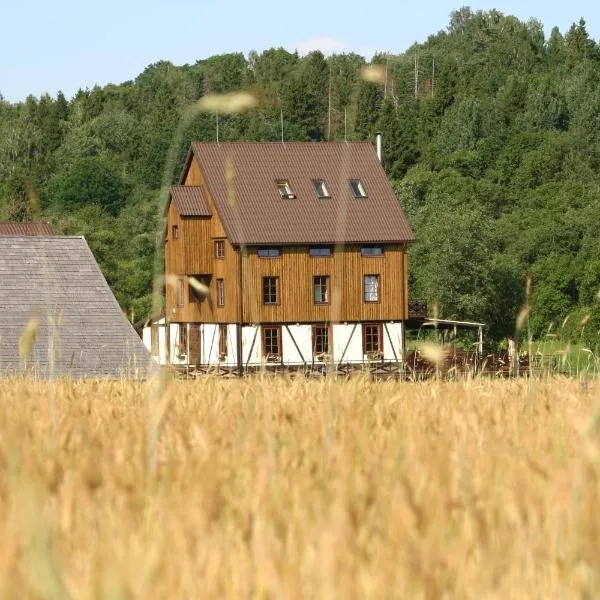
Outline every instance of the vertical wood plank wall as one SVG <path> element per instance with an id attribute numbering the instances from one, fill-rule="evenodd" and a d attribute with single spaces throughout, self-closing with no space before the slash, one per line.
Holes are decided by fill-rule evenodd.
<path id="1" fill-rule="evenodd" d="M 165 251 L 167 319 L 173 322 L 236 323 L 239 319 L 238 307 L 239 289 L 239 260 L 242 260 L 244 323 L 274 322 L 278 323 L 402 320 L 408 317 L 407 276 L 407 257 L 403 244 L 386 244 L 384 256 L 362 257 L 359 244 L 334 248 L 332 257 L 310 257 L 308 246 L 284 248 L 280 258 L 258 258 L 255 246 L 247 249 L 243 256 L 229 242 L 196 160 L 192 159 L 183 184 L 201 186 L 212 210 L 212 217 L 180 217 L 172 203 L 167 214 L 167 238 Z M 262 280 L 264 276 L 279 276 L 280 304 L 266 307 L 262 302 Z M 211 275 L 208 297 L 201 302 L 191 298 L 187 279 L 188 275 Z M 315 305 L 313 301 L 313 277 L 319 275 L 330 276 L 330 304 Z M 370 274 L 380 275 L 379 303 L 364 303 L 363 277 Z M 176 307 L 176 282 L 177 278 L 184 278 L 184 307 Z M 225 288 L 225 307 L 217 307 L 216 279 L 223 279 Z M 214 241 L 218 239 L 225 239 L 225 259 L 215 259 Z M 172 227 L 175 223 L 179 229 L 179 240 L 172 240 Z"/>

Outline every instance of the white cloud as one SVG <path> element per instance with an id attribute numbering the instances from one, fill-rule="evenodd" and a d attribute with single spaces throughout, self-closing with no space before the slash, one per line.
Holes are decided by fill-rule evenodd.
<path id="1" fill-rule="evenodd" d="M 315 38 L 297 43 L 296 48 L 301 56 L 316 50 L 320 50 L 325 56 L 337 53 L 341 53 L 346 50 L 346 46 L 344 42 L 330 37 L 323 37 L 319 38 Z"/>

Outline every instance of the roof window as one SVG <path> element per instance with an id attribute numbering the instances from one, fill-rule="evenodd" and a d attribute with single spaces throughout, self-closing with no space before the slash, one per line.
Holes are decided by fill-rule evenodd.
<path id="1" fill-rule="evenodd" d="M 293 192 L 288 180 L 277 180 L 276 183 L 279 192 L 282 199 L 293 199 L 297 197 Z"/>
<path id="2" fill-rule="evenodd" d="M 360 179 L 352 179 L 348 181 L 351 188 L 355 198 L 366 198 L 367 196 L 364 188 Z"/>
<path id="3" fill-rule="evenodd" d="M 313 182 L 318 199 L 323 199 L 330 198 L 330 195 L 326 186 L 324 180 L 313 180 Z"/>

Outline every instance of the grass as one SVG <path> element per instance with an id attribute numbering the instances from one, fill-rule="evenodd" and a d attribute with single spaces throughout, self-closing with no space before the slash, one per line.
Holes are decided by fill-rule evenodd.
<path id="1" fill-rule="evenodd" d="M 0 595 L 5 598 L 406 598 L 593 598 L 600 594 L 600 383 L 565 379 L 407 383 L 373 383 L 365 379 L 310 381 L 279 378 L 232 381 L 209 378 L 198 382 L 166 381 L 162 385 L 125 382 L 42 383 L 4 380 L 0 385 Z M 56 429 L 52 422 L 50 396 L 56 401 Z"/>

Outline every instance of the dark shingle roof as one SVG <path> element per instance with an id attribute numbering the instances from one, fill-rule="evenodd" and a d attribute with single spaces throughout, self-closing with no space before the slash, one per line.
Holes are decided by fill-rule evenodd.
<path id="1" fill-rule="evenodd" d="M 54 231 L 49 223 L 35 222 L 0 222 L 0 236 L 45 236 L 54 235 Z"/>
<path id="2" fill-rule="evenodd" d="M 211 216 L 211 211 L 209 205 L 204 196 L 201 188 L 197 186 L 187 186 L 175 185 L 171 187 L 171 199 L 174 203 L 178 213 L 181 216 Z"/>
<path id="3" fill-rule="evenodd" d="M 371 143 L 367 142 L 285 142 L 212 142 L 206 143 L 194 142 L 191 149 L 204 174 L 207 185 L 231 242 L 235 244 L 267 244 L 409 242 L 414 240 L 414 236 Z M 296 199 L 282 199 L 277 191 L 276 180 L 288 180 Z M 349 184 L 349 179 L 360 179 L 368 197 L 363 199 L 355 199 Z M 331 197 L 327 199 L 317 199 L 313 180 L 324 179 Z M 228 181 L 234 181 L 236 202 L 232 202 Z"/>
<path id="4" fill-rule="evenodd" d="M 25 370 L 30 374 L 44 378 L 51 376 L 49 350 L 51 323 L 55 323 L 55 376 L 94 377 L 144 376 L 149 368 L 150 358 L 139 337 L 123 315 L 84 238 L 56 236 L 48 237 L 0 237 L 0 304 L 2 311 L 0 322 L 0 375 L 15 375 Z M 19 356 L 19 339 L 25 327 L 34 318 L 37 322 L 37 338 L 25 367 Z"/>

